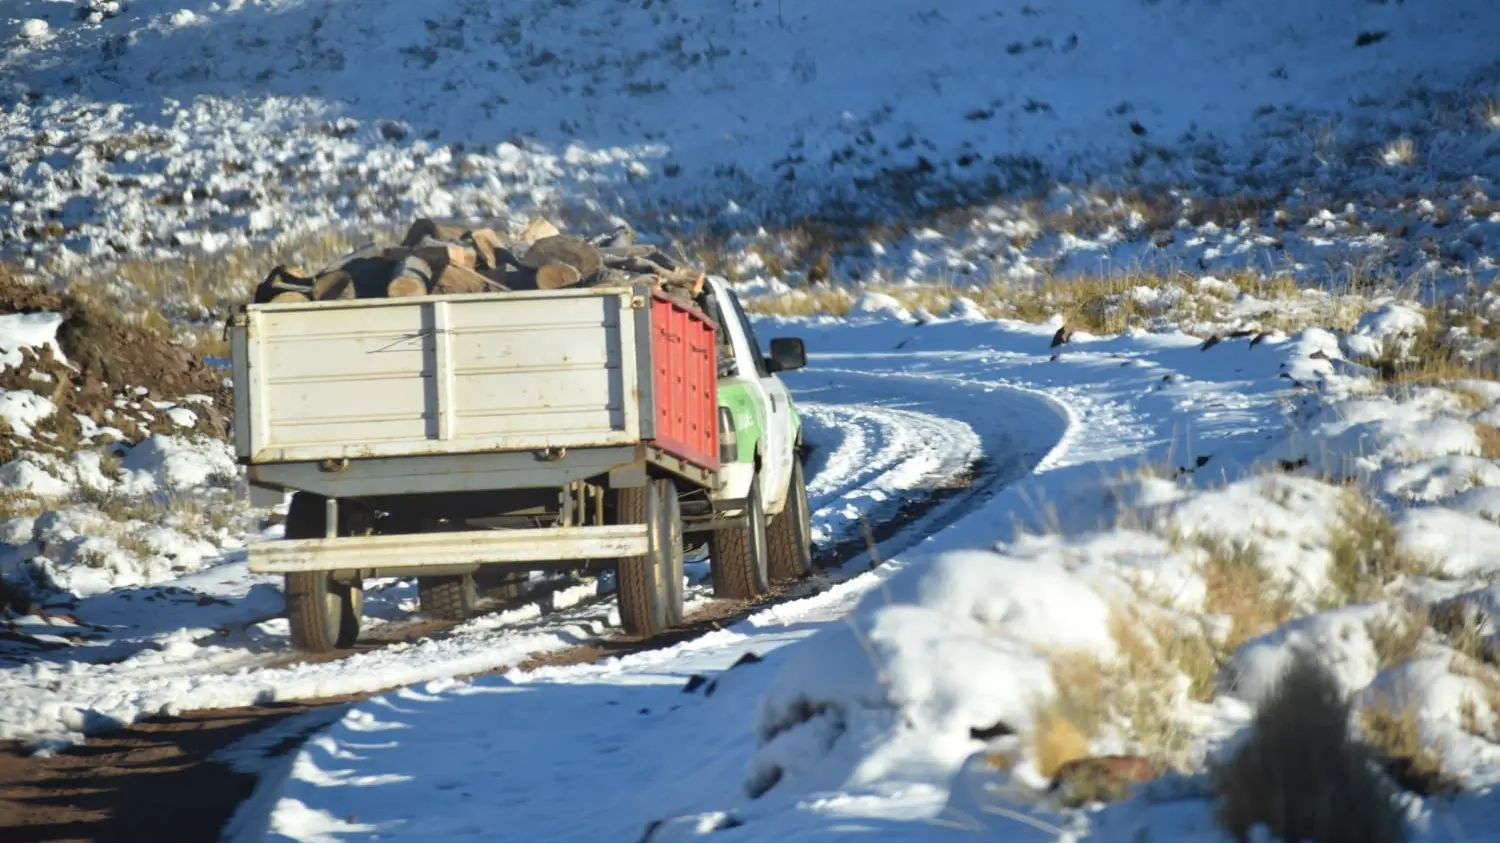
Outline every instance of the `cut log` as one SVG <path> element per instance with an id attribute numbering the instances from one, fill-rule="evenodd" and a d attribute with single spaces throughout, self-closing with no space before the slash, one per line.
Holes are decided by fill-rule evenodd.
<path id="1" fill-rule="evenodd" d="M 471 294 L 505 290 L 504 285 L 473 269 L 455 264 L 449 264 L 439 271 L 432 288 L 432 293 L 443 294 Z"/>
<path id="2" fill-rule="evenodd" d="M 529 244 L 546 238 L 560 235 L 560 230 L 546 219 L 538 217 L 530 220 L 519 235 L 519 240 L 524 243 Z"/>
<path id="3" fill-rule="evenodd" d="M 429 218 L 422 218 L 413 223 L 402 242 L 403 247 L 411 248 L 416 246 L 426 239 L 430 239 L 438 241 L 456 241 L 466 232 L 463 227 L 439 222 Z"/>
<path id="4" fill-rule="evenodd" d="M 280 265 L 272 269 L 258 287 L 253 298 L 254 303 L 262 303 L 271 301 L 281 292 L 299 292 L 311 295 L 314 280 L 301 270 Z"/>
<path id="5" fill-rule="evenodd" d="M 428 237 L 412 248 L 412 252 L 422 258 L 436 271 L 448 265 L 454 265 L 472 268 L 476 265 L 477 252 L 474 248 L 458 243 L 434 240 Z"/>
<path id="6" fill-rule="evenodd" d="M 387 298 L 399 298 L 426 295 L 430 292 L 426 285 L 420 279 L 410 276 L 404 276 L 392 280 L 387 287 L 386 294 Z"/>
<path id="7" fill-rule="evenodd" d="M 598 250 L 590 244 L 579 238 L 559 235 L 538 240 L 530 246 L 521 258 L 522 264 L 530 269 L 540 269 L 549 264 L 568 264 L 579 272 L 580 278 L 587 279 L 596 274 L 603 266 Z"/>
<path id="8" fill-rule="evenodd" d="M 351 274 L 342 268 L 338 268 L 319 275 L 314 282 L 312 292 L 312 299 L 320 301 L 350 299 L 356 298 L 356 292 L 354 280 Z"/>
<path id="9" fill-rule="evenodd" d="M 386 290 L 386 295 L 393 298 L 428 294 L 433 281 L 433 272 L 431 266 L 418 255 L 409 255 L 397 264 Z"/>
<path id="10" fill-rule="evenodd" d="M 580 271 L 572 265 L 565 263 L 551 263 L 536 269 L 536 285 L 538 289 L 549 290 L 572 286 L 578 284 L 582 277 Z"/>
<path id="11" fill-rule="evenodd" d="M 505 245 L 501 238 L 493 229 L 483 228 L 467 232 L 467 239 L 475 248 L 478 269 L 495 269 L 501 266 L 497 261 L 497 254 L 504 250 Z"/>

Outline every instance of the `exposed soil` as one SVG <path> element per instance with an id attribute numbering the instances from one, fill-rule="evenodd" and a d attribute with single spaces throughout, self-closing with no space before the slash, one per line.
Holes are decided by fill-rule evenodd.
<path id="1" fill-rule="evenodd" d="M 273 727 L 292 715 L 370 697 L 379 691 L 363 695 L 224 710 L 199 711 L 146 722 L 89 739 L 88 743 L 48 757 L 30 756 L 19 744 L 0 744 L 0 841 L 217 841 L 238 805 L 251 795 L 258 779 L 213 759 L 214 752 L 242 738 Z M 802 582 L 779 585 L 758 601 L 715 601 L 690 614 L 679 627 L 651 639 L 616 634 L 533 658 L 513 667 L 525 668 L 582 664 L 673 645 L 731 625 L 772 604 L 814 594 L 826 586 L 827 580 L 816 573 Z M 981 462 L 927 497 L 907 504 L 895 517 L 872 526 L 868 534 L 821 549 L 814 561 L 819 568 L 833 566 L 854 558 L 900 532 L 958 495 L 988 494 L 989 468 Z M 457 622 L 420 622 L 394 639 L 439 635 Z M 277 746 L 278 754 L 293 753 L 308 736 L 294 736 Z M 360 643 L 356 651 L 391 645 L 389 638 Z M 288 664 L 309 659 L 289 656 Z"/>
<path id="2" fill-rule="evenodd" d="M 195 430 L 221 437 L 229 435 L 226 421 L 232 408 L 232 391 L 223 385 L 223 376 L 195 354 L 146 326 L 129 322 L 105 305 L 24 281 L 0 270 L 0 314 L 54 312 L 64 317 L 56 338 L 67 363 L 55 360 L 50 350 L 25 352 L 25 363 L 0 373 L 0 389 L 25 389 L 41 393 L 58 405 L 58 412 L 37 427 L 58 437 L 51 441 L 63 448 L 77 442 L 78 424 L 73 414 L 85 415 L 98 424 L 116 427 L 132 442 L 150 433 L 133 416 L 112 412 L 116 399 L 176 401 L 193 394 L 208 396 L 212 403 L 191 405 L 200 422 Z M 0 437 L 0 462 L 10 459 L 17 448 L 44 449 L 48 441 L 20 442 L 8 435 Z"/>

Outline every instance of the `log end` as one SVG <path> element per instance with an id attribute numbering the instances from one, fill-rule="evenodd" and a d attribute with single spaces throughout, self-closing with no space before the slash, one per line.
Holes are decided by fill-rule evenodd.
<path id="1" fill-rule="evenodd" d="M 538 268 L 536 272 L 536 282 L 538 289 L 550 290 L 576 285 L 581 281 L 582 275 L 578 269 L 569 264 L 561 263 L 551 263 Z"/>
<path id="2" fill-rule="evenodd" d="M 553 224 L 544 218 L 538 217 L 530 220 L 519 235 L 519 240 L 528 244 L 544 238 L 561 234 L 560 230 Z"/>
<path id="3" fill-rule="evenodd" d="M 426 284 L 422 279 L 411 276 L 399 276 L 388 284 L 386 292 L 387 297 L 396 298 L 425 295 L 429 292 Z"/>

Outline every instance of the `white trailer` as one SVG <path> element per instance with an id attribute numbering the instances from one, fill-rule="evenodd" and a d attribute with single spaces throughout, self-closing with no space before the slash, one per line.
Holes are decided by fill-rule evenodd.
<path id="1" fill-rule="evenodd" d="M 800 424 L 774 371 L 804 365 L 801 342 L 789 337 L 773 341 L 771 357 L 762 357 L 733 293 L 715 279 L 691 305 L 643 286 L 245 305 L 231 320 L 237 452 L 255 490 L 278 495 L 291 491 L 285 539 L 254 544 L 248 553 L 251 571 L 286 575 L 287 615 L 298 647 L 316 652 L 351 646 L 358 634 L 364 579 L 416 575 L 424 613 L 458 619 L 474 611 L 481 589 L 512 590 L 532 569 L 616 569 L 622 624 L 630 634 L 651 635 L 682 620 L 684 533 L 708 531 L 718 593 L 753 598 L 775 576 L 799 576 L 810 564 L 810 536 L 799 460 Z M 762 477 L 775 478 L 770 494 L 762 493 Z"/>

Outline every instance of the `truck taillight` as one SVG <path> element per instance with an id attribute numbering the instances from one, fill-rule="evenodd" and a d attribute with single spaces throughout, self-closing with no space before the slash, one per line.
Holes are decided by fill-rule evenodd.
<path id="1" fill-rule="evenodd" d="M 738 453 L 736 430 L 732 411 L 727 407 L 720 406 L 718 410 L 719 438 L 719 460 L 721 464 L 735 462 Z"/>

